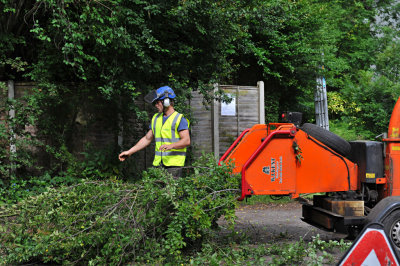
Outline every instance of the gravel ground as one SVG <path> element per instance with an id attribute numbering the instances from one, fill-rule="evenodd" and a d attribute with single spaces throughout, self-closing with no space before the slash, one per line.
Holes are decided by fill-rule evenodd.
<path id="1" fill-rule="evenodd" d="M 345 235 L 338 234 L 321 230 L 306 223 L 301 220 L 302 215 L 301 204 L 294 202 L 283 204 L 269 204 L 245 205 L 238 208 L 236 212 L 237 218 L 237 230 L 244 231 L 248 231 L 250 235 L 254 238 L 253 241 L 266 243 L 265 242 L 272 239 L 281 238 L 283 234 L 287 240 L 297 240 L 301 237 L 305 240 L 311 240 L 312 236 L 319 234 L 321 240 L 337 240 L 346 237 Z"/>
<path id="2" fill-rule="evenodd" d="M 306 223 L 301 220 L 302 215 L 301 204 L 297 202 L 292 202 L 281 204 L 267 204 L 243 205 L 237 208 L 236 212 L 237 218 L 235 230 L 240 233 L 244 233 L 253 244 L 272 244 L 287 243 L 297 241 L 302 238 L 306 241 L 310 241 L 313 237 L 319 235 L 320 239 L 327 241 L 344 239 L 346 235 L 323 231 Z M 333 255 L 336 263 L 341 259 L 345 252 L 335 251 Z M 225 223 L 223 219 L 217 222 L 223 229 Z"/>

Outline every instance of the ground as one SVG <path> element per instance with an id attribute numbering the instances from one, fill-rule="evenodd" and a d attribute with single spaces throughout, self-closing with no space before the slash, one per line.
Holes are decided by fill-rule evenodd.
<path id="1" fill-rule="evenodd" d="M 346 235 L 323 231 L 306 223 L 301 220 L 301 204 L 298 202 L 291 202 L 289 203 L 274 203 L 250 205 L 241 205 L 236 210 L 237 219 L 235 229 L 238 233 L 244 233 L 249 239 L 251 243 L 258 244 L 283 244 L 297 241 L 301 238 L 306 241 L 310 241 L 318 235 L 321 240 L 327 241 L 344 239 Z M 335 260 L 334 265 L 341 259 L 345 252 L 338 249 L 331 253 Z M 223 218 L 218 222 L 223 229 L 225 224 Z"/>
<path id="2" fill-rule="evenodd" d="M 311 237 L 318 234 L 322 240 L 335 240 L 346 237 L 345 235 L 338 234 L 321 230 L 306 223 L 301 220 L 301 205 L 297 202 L 289 202 L 291 203 L 275 204 L 271 203 L 267 204 L 245 205 L 241 206 L 236 210 L 237 220 L 237 229 L 247 231 L 252 237 L 254 242 L 263 242 L 277 238 L 281 239 L 284 234 L 288 240 L 297 240 L 301 237 L 305 240 L 311 240 Z"/>

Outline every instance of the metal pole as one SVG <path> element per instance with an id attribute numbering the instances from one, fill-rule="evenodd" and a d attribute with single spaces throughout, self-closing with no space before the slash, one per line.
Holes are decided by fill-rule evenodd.
<path id="1" fill-rule="evenodd" d="M 314 102 L 315 100 L 315 105 L 316 125 L 317 125 L 327 130 L 329 130 L 329 119 L 328 112 L 327 93 L 326 82 L 324 77 L 322 76 L 323 77 L 318 77 L 316 80 L 316 88 Z M 324 69 L 324 66 L 322 66 L 322 69 Z"/>
<path id="2" fill-rule="evenodd" d="M 327 90 L 325 78 L 323 78 L 322 81 L 322 91 L 323 103 L 324 121 L 324 128 L 327 130 L 329 130 L 329 120 L 328 111 L 327 94 Z"/>
<path id="3" fill-rule="evenodd" d="M 316 81 L 317 85 L 314 98 L 315 104 L 314 102 L 315 106 L 316 124 L 316 125 L 321 126 L 322 126 L 321 115 L 321 109 L 320 102 L 321 104 L 320 89 L 320 78 L 317 78 Z"/>

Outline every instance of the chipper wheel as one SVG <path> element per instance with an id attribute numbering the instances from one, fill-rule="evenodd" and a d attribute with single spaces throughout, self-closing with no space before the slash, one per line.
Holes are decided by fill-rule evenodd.
<path id="1" fill-rule="evenodd" d="M 333 133 L 314 124 L 306 123 L 305 123 L 300 129 L 335 151 L 340 154 L 346 157 L 350 154 L 351 148 L 351 146 L 349 142 L 345 140 Z"/>
<path id="2" fill-rule="evenodd" d="M 400 210 L 395 210 L 397 211 L 394 211 L 383 220 L 384 230 L 385 232 L 389 237 L 391 241 L 394 245 L 396 249 L 396 252 L 399 253 L 400 249 Z"/>

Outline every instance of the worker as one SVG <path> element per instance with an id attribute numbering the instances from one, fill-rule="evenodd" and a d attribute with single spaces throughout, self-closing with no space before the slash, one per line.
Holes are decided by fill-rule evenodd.
<path id="1" fill-rule="evenodd" d="M 145 136 L 140 139 L 132 148 L 119 154 L 119 160 L 123 161 L 128 157 L 148 146 L 155 137 L 155 155 L 153 163 L 153 166 L 163 167 L 176 178 L 180 177 L 182 174 L 182 168 L 185 164 L 186 152 L 187 147 L 190 145 L 189 122 L 183 115 L 175 111 L 174 106 L 174 100 L 176 96 L 171 87 L 164 86 L 148 93 L 145 97 L 145 101 L 152 104 L 156 107 L 158 112 L 153 117 L 148 131 Z"/>

